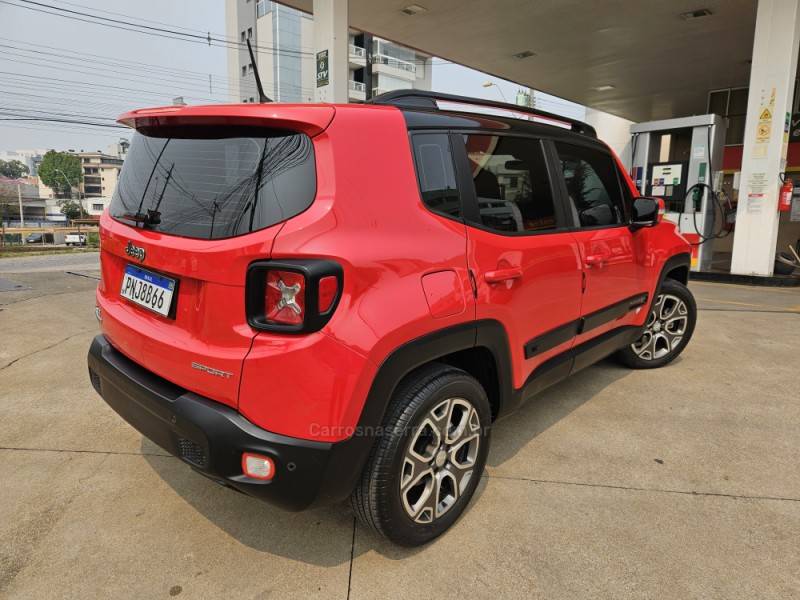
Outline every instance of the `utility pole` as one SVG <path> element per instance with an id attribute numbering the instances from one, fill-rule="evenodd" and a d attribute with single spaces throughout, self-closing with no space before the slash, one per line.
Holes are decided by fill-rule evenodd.
<path id="1" fill-rule="evenodd" d="M 20 226 L 24 228 L 24 221 L 23 208 L 21 188 L 21 184 L 18 180 L 17 186 L 18 196 L 19 209 L 20 221 Z"/>

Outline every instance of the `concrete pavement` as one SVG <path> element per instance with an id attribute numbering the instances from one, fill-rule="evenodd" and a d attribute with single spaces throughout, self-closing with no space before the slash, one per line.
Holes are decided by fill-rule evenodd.
<path id="1" fill-rule="evenodd" d="M 666 369 L 632 372 L 606 361 L 545 392 L 513 417 L 495 425 L 488 469 L 469 510 L 449 533 L 421 550 L 396 548 L 356 525 L 346 505 L 290 514 L 225 489 L 201 477 L 129 428 L 93 391 L 86 376 L 85 353 L 97 329 L 93 314 L 96 264 L 82 264 L 83 276 L 65 274 L 76 267 L 42 256 L 46 263 L 0 274 L 27 288 L 0 294 L 0 598 L 132 597 L 359 598 L 442 597 L 786 598 L 800 595 L 800 471 L 797 467 L 798 433 L 797 370 L 800 333 L 800 292 L 700 283 L 691 285 L 702 309 L 695 337 L 681 358 Z"/>

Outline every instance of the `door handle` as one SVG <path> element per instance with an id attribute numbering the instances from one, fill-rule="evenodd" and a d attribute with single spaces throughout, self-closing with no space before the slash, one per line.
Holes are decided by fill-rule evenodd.
<path id="1" fill-rule="evenodd" d="M 595 266 L 598 267 L 602 267 L 608 257 L 602 254 L 597 254 L 595 255 L 587 255 L 584 262 L 585 262 L 586 267 L 591 267 Z"/>
<path id="2" fill-rule="evenodd" d="M 522 269 L 519 267 L 514 267 L 512 268 L 507 268 L 490 271 L 485 272 L 484 277 L 487 282 L 492 283 L 498 283 L 506 281 L 518 279 L 522 277 Z"/>

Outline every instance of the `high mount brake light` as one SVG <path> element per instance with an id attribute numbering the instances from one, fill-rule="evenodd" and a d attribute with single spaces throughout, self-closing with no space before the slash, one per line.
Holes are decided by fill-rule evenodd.
<path id="1" fill-rule="evenodd" d="M 306 260 L 259 261 L 251 264 L 247 272 L 246 305 L 248 322 L 254 329 L 291 333 L 307 333 L 319 330 L 325 325 L 334 312 L 342 293 L 343 271 L 338 263 L 327 260 Z"/>

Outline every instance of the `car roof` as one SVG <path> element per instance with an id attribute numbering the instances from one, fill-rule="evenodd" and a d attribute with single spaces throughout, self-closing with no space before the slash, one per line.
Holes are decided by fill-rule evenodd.
<path id="1" fill-rule="evenodd" d="M 409 129 L 487 130 L 501 134 L 512 134 L 550 139 L 589 146 L 608 152 L 608 146 L 597 139 L 595 128 L 582 121 L 561 115 L 557 115 L 529 107 L 491 100 L 461 96 L 430 91 L 407 89 L 384 93 L 369 100 L 367 104 L 394 106 L 402 111 Z"/>

